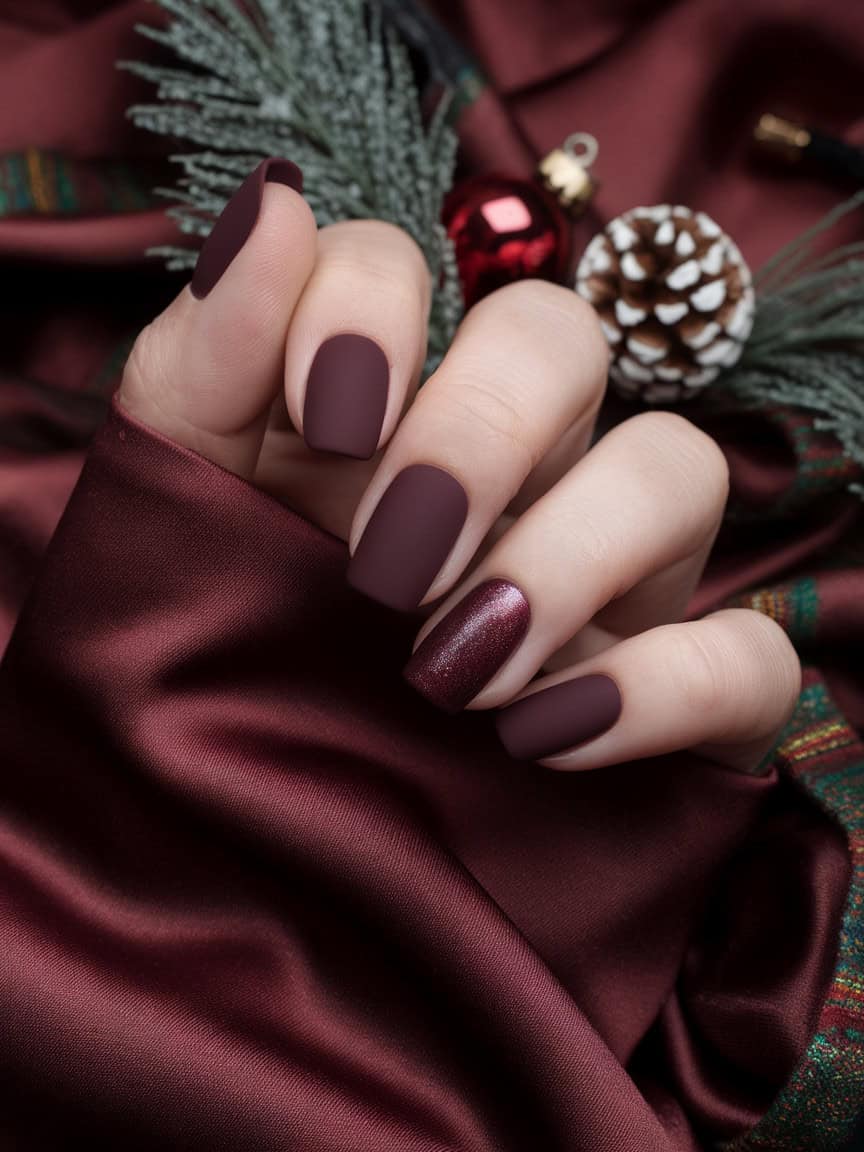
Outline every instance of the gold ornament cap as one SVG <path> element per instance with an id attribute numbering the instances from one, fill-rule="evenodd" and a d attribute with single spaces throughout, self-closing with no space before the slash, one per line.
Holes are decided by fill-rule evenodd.
<path id="1" fill-rule="evenodd" d="M 589 170 L 596 159 L 599 149 L 596 139 L 588 133 L 577 132 L 570 135 L 561 147 L 554 149 L 541 160 L 538 166 L 538 175 L 544 187 L 555 195 L 561 205 L 574 216 L 582 215 L 598 186 Z"/>

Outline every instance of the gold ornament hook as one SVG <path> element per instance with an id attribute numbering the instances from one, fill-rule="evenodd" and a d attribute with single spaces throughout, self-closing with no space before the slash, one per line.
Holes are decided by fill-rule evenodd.
<path id="1" fill-rule="evenodd" d="M 585 132 L 574 132 L 567 137 L 562 146 L 563 150 L 586 169 L 591 167 L 596 161 L 599 151 L 599 143 L 593 135 Z"/>
<path id="2" fill-rule="evenodd" d="M 590 172 L 599 152 L 598 142 L 591 134 L 582 132 L 573 132 L 560 147 L 555 149 L 542 159 L 538 166 L 538 176 L 544 186 L 556 196 L 560 204 L 576 217 L 582 213 L 596 190 L 596 184 Z"/>

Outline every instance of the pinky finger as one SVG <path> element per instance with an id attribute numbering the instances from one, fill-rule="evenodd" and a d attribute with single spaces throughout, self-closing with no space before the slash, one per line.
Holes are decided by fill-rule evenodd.
<path id="1" fill-rule="evenodd" d="M 745 771 L 754 771 L 772 746 L 794 707 L 800 690 L 801 674 L 798 657 L 785 632 L 769 618 L 754 611 L 732 608 L 693 622 L 661 626 L 623 641 L 579 665 L 533 683 L 529 692 L 497 713 L 498 735 L 513 758 L 531 760 L 562 770 L 587 770 L 691 748 L 719 763 Z"/>

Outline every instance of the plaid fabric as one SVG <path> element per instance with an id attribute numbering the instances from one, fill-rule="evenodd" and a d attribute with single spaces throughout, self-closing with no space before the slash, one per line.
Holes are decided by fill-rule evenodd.
<path id="1" fill-rule="evenodd" d="M 0 156 L 0 217 L 53 216 L 89 216 L 144 211 L 159 203 L 153 192 L 148 174 L 139 167 L 117 161 L 85 161 L 62 156 L 54 152 L 29 149 L 23 152 Z"/>
<path id="2" fill-rule="evenodd" d="M 797 581 L 760 589 L 730 601 L 729 607 L 746 607 L 760 612 L 772 618 L 788 633 L 796 644 L 812 639 L 815 634 L 819 608 L 818 586 L 815 578 L 803 578 Z"/>
<path id="3" fill-rule="evenodd" d="M 25 151 L 0 155 L 0 219 L 82 219 L 126 215 L 165 207 L 166 201 L 153 190 L 169 173 L 170 165 L 162 158 L 132 163 L 105 159 L 81 160 L 50 151 L 29 149 Z M 104 359 L 82 385 L 80 390 L 108 398 L 118 387 L 124 364 L 138 331 L 129 331 L 115 343 L 106 345 Z"/>
<path id="4" fill-rule="evenodd" d="M 816 668 L 808 668 L 796 710 L 772 756 L 779 769 L 792 775 L 826 813 L 840 824 L 846 836 L 852 862 L 852 873 L 843 920 L 834 975 L 815 1032 L 790 1081 L 758 1125 L 747 1136 L 724 1146 L 725 1152 L 839 1152 L 848 1148 L 864 1103 L 864 743 L 840 713 Z M 769 512 L 772 517 L 787 516 L 862 479 L 860 470 L 842 454 L 833 438 L 815 429 L 808 413 L 779 408 L 767 414 L 795 453 L 796 478 L 785 498 Z M 774 618 L 801 652 L 812 652 L 830 609 L 818 574 L 754 590 L 729 602 L 731 606 L 752 608 Z M 826 559 L 826 565 L 855 564 L 854 545 Z"/>
<path id="5" fill-rule="evenodd" d="M 793 451 L 796 461 L 796 474 L 795 483 L 773 511 L 775 516 L 787 516 L 810 503 L 815 497 L 831 492 L 843 491 L 851 482 L 862 480 L 862 469 L 852 460 L 841 453 L 834 437 L 816 429 L 811 415 L 805 411 L 788 408 L 778 408 L 768 412 L 768 418 L 781 433 Z"/>
<path id="6" fill-rule="evenodd" d="M 834 1152 L 847 1148 L 864 1101 L 864 745 L 837 710 L 817 672 L 808 669 L 798 707 L 777 748 L 775 758 L 782 770 L 788 771 L 845 830 L 852 859 L 852 874 L 843 921 L 835 970 L 816 1030 L 790 1081 L 758 1125 L 745 1138 L 725 1145 L 727 1152 Z M 786 587 L 777 598 L 766 592 L 756 592 L 750 606 L 759 609 L 779 607 L 776 618 L 793 629 L 801 623 L 805 632 L 813 627 L 815 597 L 813 580 Z"/>

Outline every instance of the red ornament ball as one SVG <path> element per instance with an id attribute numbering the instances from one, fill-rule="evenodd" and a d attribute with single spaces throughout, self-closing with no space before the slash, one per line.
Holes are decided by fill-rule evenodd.
<path id="1" fill-rule="evenodd" d="M 538 278 L 561 281 L 567 272 L 570 253 L 570 228 L 563 210 L 554 197 L 539 185 L 505 176 L 488 175 L 471 178 L 459 183 L 444 200 L 443 222 L 454 245 L 466 307 L 505 284 L 525 278 Z"/>

